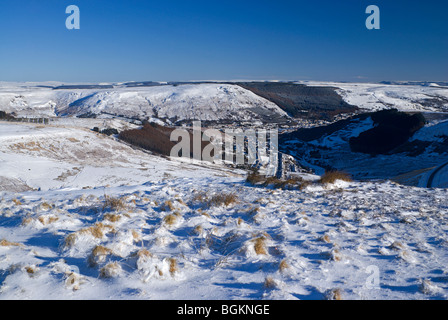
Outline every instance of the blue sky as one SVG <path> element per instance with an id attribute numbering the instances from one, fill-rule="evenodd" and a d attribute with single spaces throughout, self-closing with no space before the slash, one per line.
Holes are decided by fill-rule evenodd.
<path id="1" fill-rule="evenodd" d="M 0 5 L 0 81 L 118 82 L 151 80 L 156 81 L 217 80 L 254 79 L 357 81 L 409 80 L 448 81 L 448 6 L 447 1 L 435 0 L 420 1 L 382 0 L 319 0 L 313 1 L 251 0 L 227 1 L 181 0 L 162 1 L 140 0 L 1 0 Z M 78 6 L 81 12 L 81 30 L 69 30 L 65 28 L 66 7 L 73 4 Z M 381 9 L 381 30 L 368 30 L 365 26 L 367 5 L 375 4 Z"/>

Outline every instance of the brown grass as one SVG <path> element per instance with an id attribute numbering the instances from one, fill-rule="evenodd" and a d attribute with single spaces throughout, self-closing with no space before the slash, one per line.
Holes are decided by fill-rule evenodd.
<path id="1" fill-rule="evenodd" d="M 266 179 L 267 178 L 261 175 L 257 172 L 255 171 L 253 171 L 249 173 L 246 178 L 246 182 L 251 183 L 249 184 L 255 185 L 264 182 Z"/>
<path id="2" fill-rule="evenodd" d="M 108 255 L 109 255 L 113 252 L 110 249 L 99 245 L 94 248 L 91 253 L 88 259 L 89 265 L 92 267 L 99 265 L 97 264 L 104 261 Z"/>
<path id="3" fill-rule="evenodd" d="M 325 234 L 325 235 L 319 238 L 319 240 L 323 242 L 330 243 L 331 241 L 331 240 L 328 234 Z"/>
<path id="4" fill-rule="evenodd" d="M 98 223 L 94 225 L 95 226 L 85 228 L 81 230 L 80 231 L 81 234 L 89 234 L 93 236 L 94 237 L 99 239 L 104 237 L 104 226 L 102 223 Z"/>
<path id="5" fill-rule="evenodd" d="M 0 242 L 0 246 L 4 247 L 17 246 L 21 246 L 21 244 L 15 242 L 11 242 L 5 239 L 2 239 Z"/>
<path id="6" fill-rule="evenodd" d="M 290 268 L 290 267 L 286 260 L 282 260 L 279 265 L 279 271 L 282 272 L 289 268 Z"/>
<path id="7" fill-rule="evenodd" d="M 168 200 L 161 206 L 161 210 L 164 211 L 174 211 L 175 209 L 175 207 L 172 201 L 171 200 Z"/>
<path id="8" fill-rule="evenodd" d="M 96 246 L 92 251 L 92 255 L 94 256 L 103 255 L 107 255 L 111 253 L 112 251 L 110 249 L 103 246 Z"/>
<path id="9" fill-rule="evenodd" d="M 113 214 L 109 213 L 104 215 L 103 220 L 105 220 L 111 222 L 118 222 L 121 218 L 121 216 L 117 214 Z"/>
<path id="10" fill-rule="evenodd" d="M 174 214 L 170 214 L 166 216 L 165 216 L 163 220 L 163 223 L 169 226 L 170 226 L 174 225 L 177 221 L 177 216 Z"/>
<path id="11" fill-rule="evenodd" d="M 102 209 L 105 210 L 117 211 L 126 209 L 126 207 L 127 207 L 125 202 L 123 199 L 111 197 L 106 195 L 105 198 L 105 200 Z"/>
<path id="12" fill-rule="evenodd" d="M 59 220 L 59 218 L 58 217 L 50 216 L 40 216 L 38 219 L 41 224 L 46 225 L 53 223 Z"/>
<path id="13" fill-rule="evenodd" d="M 135 230 L 131 230 L 132 235 L 134 240 L 134 242 L 138 242 L 142 241 L 142 237 L 140 233 L 139 232 Z"/>
<path id="14" fill-rule="evenodd" d="M 257 238 L 254 241 L 254 249 L 257 255 L 266 255 L 267 253 L 266 246 L 265 244 L 266 238 L 262 236 Z"/>
<path id="15" fill-rule="evenodd" d="M 178 271 L 178 267 L 177 260 L 174 258 L 170 258 L 169 261 L 169 271 L 172 276 L 174 276 L 174 274 Z"/>
<path id="16" fill-rule="evenodd" d="M 65 239 L 64 244 L 67 247 L 73 247 L 75 243 L 78 236 L 79 235 L 90 235 L 94 237 L 95 238 L 100 239 L 104 237 L 105 233 L 112 232 L 116 231 L 115 230 L 112 226 L 103 224 L 104 223 L 98 222 L 93 226 L 85 228 L 82 229 L 78 231 L 68 235 Z"/>
<path id="17" fill-rule="evenodd" d="M 333 289 L 326 292 L 325 297 L 328 300 L 343 300 L 342 295 L 342 293 L 341 289 L 337 288 L 335 289 Z"/>
<path id="18" fill-rule="evenodd" d="M 329 184 L 333 183 L 338 180 L 340 180 L 350 182 L 352 181 L 352 179 L 350 175 L 348 173 L 340 171 L 328 171 L 319 179 L 320 183 L 325 184 Z"/>
<path id="19" fill-rule="evenodd" d="M 120 266 L 117 262 L 113 262 L 108 264 L 102 268 L 101 267 L 100 274 L 100 278 L 112 278 L 116 276 L 121 271 L 121 267 Z"/>
<path id="20" fill-rule="evenodd" d="M 40 205 L 40 209 L 46 211 L 50 210 L 50 209 L 54 208 L 54 205 L 51 205 L 46 202 L 44 202 Z"/>
<path id="21" fill-rule="evenodd" d="M 29 276 L 33 276 L 36 273 L 37 269 L 37 268 L 32 266 L 28 266 L 26 267 L 25 268 L 25 269 Z"/>
<path id="22" fill-rule="evenodd" d="M 278 285 L 276 281 L 271 277 L 269 276 L 265 278 L 264 287 L 267 289 L 273 289 L 277 287 Z"/>
<path id="23" fill-rule="evenodd" d="M 199 203 L 204 205 L 208 208 L 215 207 L 226 206 L 226 207 L 234 203 L 238 202 L 238 196 L 234 193 L 226 193 L 216 194 L 210 197 L 206 192 L 197 192 L 192 199 L 193 202 Z M 198 211 L 201 210 L 200 212 L 202 213 L 201 209 L 198 209 Z"/>
<path id="24" fill-rule="evenodd" d="M 215 195 L 207 201 L 208 206 L 211 207 L 228 206 L 238 201 L 238 196 L 234 193 L 222 193 L 224 194 L 219 194 Z"/>
<path id="25" fill-rule="evenodd" d="M 276 189 L 297 189 L 302 190 L 306 187 L 312 183 L 303 179 L 299 177 L 291 177 L 287 179 L 281 179 L 274 176 L 269 177 L 261 175 L 256 172 L 250 172 L 247 177 L 245 181 L 253 185 L 272 186 Z"/>
<path id="26" fill-rule="evenodd" d="M 142 249 L 137 252 L 137 256 L 140 258 L 147 258 L 152 257 L 152 254 L 146 249 Z"/>
<path id="27" fill-rule="evenodd" d="M 200 225 L 198 225 L 194 228 L 193 233 L 197 235 L 201 235 L 203 232 L 204 231 L 202 226 Z"/>
<path id="28" fill-rule="evenodd" d="M 200 203 L 206 202 L 207 198 L 207 194 L 204 192 L 199 192 L 195 194 L 192 200 L 195 202 L 202 202 Z"/>

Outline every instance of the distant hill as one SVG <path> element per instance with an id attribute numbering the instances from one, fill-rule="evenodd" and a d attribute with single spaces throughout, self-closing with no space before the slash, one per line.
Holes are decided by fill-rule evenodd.
<path id="1" fill-rule="evenodd" d="M 353 113 L 359 110 L 358 106 L 351 105 L 344 101 L 342 97 L 336 92 L 337 88 L 321 86 L 308 86 L 300 84 L 280 82 L 242 82 L 236 84 L 276 104 L 291 116 L 294 117 L 316 120 L 332 120 L 334 116 L 346 113 Z"/>

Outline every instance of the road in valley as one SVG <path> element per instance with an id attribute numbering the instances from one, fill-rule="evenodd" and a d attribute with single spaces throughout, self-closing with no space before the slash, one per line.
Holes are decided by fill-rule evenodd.
<path id="1" fill-rule="evenodd" d="M 428 179 L 427 186 L 429 188 L 434 187 L 434 181 L 437 176 L 438 175 L 446 170 L 448 170 L 448 162 L 440 166 L 433 171 Z"/>

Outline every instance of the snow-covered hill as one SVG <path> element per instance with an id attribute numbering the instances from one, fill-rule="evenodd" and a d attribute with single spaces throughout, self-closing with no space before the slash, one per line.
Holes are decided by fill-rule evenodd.
<path id="1" fill-rule="evenodd" d="M 148 87 L 135 87 L 117 86 L 106 89 L 87 89 L 79 88 L 75 89 L 65 88 L 55 90 L 51 87 L 32 85 L 4 84 L 0 85 L 0 110 L 8 112 L 14 112 L 19 116 L 31 116 L 35 115 L 48 116 L 74 116 L 107 114 L 140 119 L 156 118 L 182 120 L 237 121 L 283 122 L 289 119 L 286 113 L 273 103 L 258 96 L 253 93 L 238 86 L 229 84 L 213 84 L 204 84 L 164 85 Z"/>
<path id="2" fill-rule="evenodd" d="M 431 121 L 413 135 L 408 141 L 396 146 L 389 152 L 382 154 L 371 154 L 352 151 L 350 139 L 376 126 L 368 114 L 363 115 L 335 123 L 330 126 L 308 129 L 304 132 L 299 130 L 295 133 L 284 135 L 280 144 L 281 151 L 292 155 L 305 167 L 313 168 L 317 173 L 322 174 L 327 170 L 335 170 L 346 171 L 356 179 L 364 180 L 393 179 L 397 177 L 399 182 L 416 186 L 427 187 L 427 182 L 432 170 L 448 162 L 448 120 L 437 120 Z M 442 187 L 446 185 L 446 180 L 442 183 L 443 177 L 439 176 L 431 187 Z"/>
<path id="3" fill-rule="evenodd" d="M 144 85 L 120 84 L 76 85 L 64 85 L 60 83 L 8 83 L 0 82 L 0 111 L 14 112 L 19 116 L 27 117 L 34 116 L 92 116 L 107 117 L 111 115 L 142 119 L 156 118 L 180 121 L 196 119 L 214 121 L 265 123 L 284 123 L 290 120 L 286 112 L 272 102 L 234 83 L 182 83 L 178 84 L 154 83 Z M 402 111 L 416 111 L 435 112 L 448 111 L 448 88 L 440 86 L 422 86 L 416 85 L 318 82 L 302 81 L 298 83 L 309 86 L 334 87 L 345 102 L 366 111 L 395 108 Z M 308 101 L 306 96 L 299 101 Z"/>
<path id="4" fill-rule="evenodd" d="M 136 150 L 114 139 L 83 128 L 69 127 L 61 125 L 43 126 L 28 124 L 13 124 L 0 122 L 0 179 L 4 179 L 9 182 L 7 186 L 0 184 L 0 190 L 11 191 L 10 186 L 15 185 L 14 191 L 28 190 L 82 189 L 133 184 L 141 184 L 151 180 L 165 179 L 164 177 L 189 175 L 192 169 L 197 175 L 202 171 L 201 177 L 221 173 L 225 168 L 215 169 L 201 165 L 199 170 L 190 164 L 174 163 L 166 159 Z"/>
<path id="5" fill-rule="evenodd" d="M 433 112 L 448 111 L 448 88 L 436 86 L 402 85 L 398 84 L 386 85 L 388 84 L 361 83 L 342 83 L 324 82 L 302 81 L 301 83 L 310 86 L 330 86 L 338 88 L 338 92 L 346 102 L 350 104 L 366 110 L 373 111 L 395 108 L 401 111 L 420 111 Z"/>

